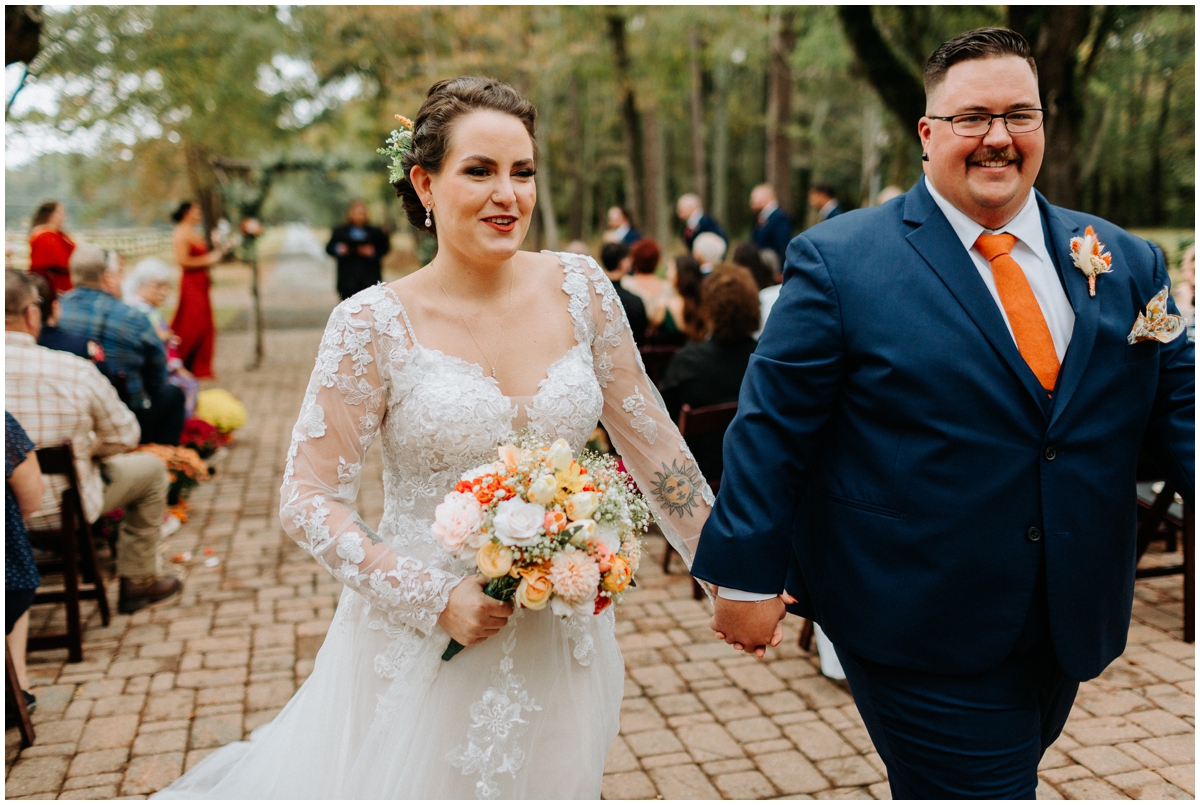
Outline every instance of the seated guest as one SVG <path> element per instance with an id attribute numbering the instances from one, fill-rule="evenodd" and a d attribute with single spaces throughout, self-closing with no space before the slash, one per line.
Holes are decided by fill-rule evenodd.
<path id="1" fill-rule="evenodd" d="M 57 326 L 61 316 L 61 305 L 44 276 L 30 272 L 30 276 L 39 294 L 39 304 L 43 322 L 38 341 L 39 346 L 71 353 L 95 363 L 102 373 L 111 380 L 103 351 L 99 344 L 83 336 L 68 333 Z"/>
<path id="2" fill-rule="evenodd" d="M 156 257 L 148 257 L 138 262 L 130 273 L 122 282 L 123 302 L 146 315 L 160 339 L 167 354 L 168 382 L 178 387 L 185 394 L 185 419 L 190 419 L 194 413 L 200 388 L 199 381 L 186 369 L 178 352 L 179 339 L 173 332 L 159 310 L 170 294 L 174 273 L 169 265 Z"/>
<path id="3" fill-rule="evenodd" d="M 727 248 L 727 242 L 718 234 L 711 232 L 703 232 L 696 237 L 692 246 L 691 252 L 700 264 L 702 274 L 707 275 L 712 271 L 713 267 L 724 259 Z"/>
<path id="4" fill-rule="evenodd" d="M 167 382 L 167 354 L 159 335 L 145 314 L 120 301 L 121 281 L 119 267 L 109 264 L 106 252 L 92 246 L 79 246 L 72 255 L 70 265 L 75 289 L 62 296 L 62 314 L 60 324 L 63 330 L 97 341 L 103 349 L 111 371 L 124 380 L 128 396 L 127 403 L 139 420 L 143 443 L 178 445 L 184 421 L 185 397 L 179 388 Z"/>
<path id="5" fill-rule="evenodd" d="M 628 274 L 632 261 L 629 255 L 629 247 L 620 241 L 604 244 L 601 250 L 601 262 L 607 275 L 612 282 L 615 290 L 623 306 L 630 325 L 635 343 L 643 344 L 647 323 L 647 318 L 645 306 L 641 298 L 623 287 L 620 280 Z"/>
<path id="6" fill-rule="evenodd" d="M 675 259 L 670 276 L 674 293 L 665 299 L 664 308 L 654 314 L 660 318 L 664 332 L 680 334 L 687 341 L 701 341 L 707 336 L 700 314 L 701 290 L 705 279 L 698 261 L 694 257 L 684 254 Z"/>
<path id="7" fill-rule="evenodd" d="M 36 698 L 30 693 L 25 661 L 29 616 L 28 611 L 40 582 L 40 578 L 28 539 L 25 521 L 40 506 L 44 485 L 33 443 L 14 417 L 5 411 L 6 468 L 5 568 L 6 582 L 6 596 L 5 617 L 10 653 L 18 683 L 28 709 L 36 706 Z"/>
<path id="8" fill-rule="evenodd" d="M 765 262 L 764 255 L 774 255 L 773 251 L 764 249 L 760 252 L 753 243 L 741 243 L 736 247 L 732 256 L 732 262 L 749 269 L 759 287 L 760 313 L 760 328 L 752 335 L 756 340 L 759 336 L 781 288 L 781 278 Z"/>
<path id="9" fill-rule="evenodd" d="M 161 459 L 147 452 L 128 453 L 138 444 L 140 429 L 136 418 L 118 397 L 114 389 L 91 363 L 68 353 L 36 346 L 41 320 L 36 289 L 25 272 L 6 270 L 5 347 L 5 407 L 22 425 L 35 445 L 43 447 L 72 442 L 84 513 L 90 524 L 103 513 L 119 508 L 125 510 L 119 533 L 117 569 L 120 580 L 118 611 L 126 615 L 176 593 L 182 587 L 178 579 L 158 575 L 158 549 L 162 537 L 169 478 Z M 52 475 L 39 509 L 29 524 L 34 528 L 57 520 L 65 479 Z"/>
<path id="10" fill-rule="evenodd" d="M 737 401 L 742 379 L 757 342 L 751 336 L 759 324 L 758 288 L 748 270 L 732 264 L 720 264 L 704 282 L 700 314 L 708 327 L 709 340 L 687 344 L 672 360 L 660 384 L 660 389 L 670 414 L 676 422 L 684 403 L 694 408 Z M 702 473 L 708 478 L 720 478 L 723 469 L 721 436 L 717 434 L 686 438 Z"/>

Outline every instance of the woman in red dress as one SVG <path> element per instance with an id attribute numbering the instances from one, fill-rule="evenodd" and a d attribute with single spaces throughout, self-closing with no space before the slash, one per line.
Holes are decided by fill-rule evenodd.
<path id="1" fill-rule="evenodd" d="M 178 351 L 186 369 L 199 379 L 214 377 L 212 368 L 215 340 L 215 326 L 209 291 L 211 283 L 208 267 L 223 258 L 223 253 L 209 250 L 208 244 L 196 229 L 203 217 L 200 208 L 190 202 L 183 202 L 171 218 L 177 223 L 173 235 L 174 254 L 183 270 L 179 302 L 171 327 L 179 340 Z"/>
<path id="2" fill-rule="evenodd" d="M 29 241 L 30 251 L 30 271 L 42 275 L 46 280 L 51 292 L 55 296 L 73 288 L 68 268 L 70 257 L 75 248 L 75 243 L 62 229 L 66 219 L 66 211 L 62 204 L 52 201 L 42 203 L 34 214 Z"/>

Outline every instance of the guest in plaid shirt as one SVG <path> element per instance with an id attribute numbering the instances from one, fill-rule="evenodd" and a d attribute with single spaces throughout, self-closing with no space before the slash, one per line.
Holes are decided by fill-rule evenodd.
<path id="1" fill-rule="evenodd" d="M 178 579 L 158 575 L 158 548 L 161 541 L 169 479 L 162 461 L 152 454 L 127 452 L 138 445 L 140 430 L 137 420 L 119 398 L 112 386 L 89 361 L 68 353 L 37 346 L 36 338 L 42 326 L 38 292 L 28 274 L 6 269 L 5 335 L 5 408 L 20 422 L 37 448 L 71 442 L 85 517 L 92 523 L 105 511 L 125 509 L 119 535 L 117 569 L 120 580 L 119 612 L 127 614 L 175 594 L 182 586 Z M 40 509 L 30 517 L 31 529 L 57 521 L 64 480 L 50 476 Z"/>
<path id="2" fill-rule="evenodd" d="M 85 337 L 100 344 L 111 372 L 123 380 L 128 394 L 126 401 L 141 425 L 142 442 L 178 445 L 184 420 L 185 397 L 177 387 L 167 382 L 166 353 L 160 338 L 146 315 L 121 301 L 120 272 L 116 265 L 108 265 L 106 252 L 94 247 L 80 245 L 71 256 L 70 268 L 75 289 L 61 296 L 61 314 L 58 326 L 64 331 Z"/>

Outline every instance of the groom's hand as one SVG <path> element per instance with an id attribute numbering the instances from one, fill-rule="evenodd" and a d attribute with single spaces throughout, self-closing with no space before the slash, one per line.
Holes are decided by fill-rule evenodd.
<path id="1" fill-rule="evenodd" d="M 716 597 L 714 605 L 714 615 L 709 625 L 720 639 L 740 650 L 753 653 L 760 659 L 764 656 L 766 646 L 777 646 L 782 639 L 781 622 L 786 613 L 785 603 L 780 596 L 757 602 L 737 601 Z"/>

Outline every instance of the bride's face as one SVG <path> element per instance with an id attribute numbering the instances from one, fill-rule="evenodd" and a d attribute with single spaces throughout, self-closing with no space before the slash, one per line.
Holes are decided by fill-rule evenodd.
<path id="1" fill-rule="evenodd" d="M 523 124 L 517 117 L 492 110 L 479 110 L 464 115 L 455 121 L 448 151 L 440 173 L 428 177 L 428 193 L 420 193 L 428 205 L 431 197 L 440 250 L 445 247 L 467 258 L 491 261 L 509 259 L 520 247 L 528 230 L 536 201 L 535 168 L 532 142 Z M 414 184 L 420 192 L 422 184 L 414 174 Z"/>

